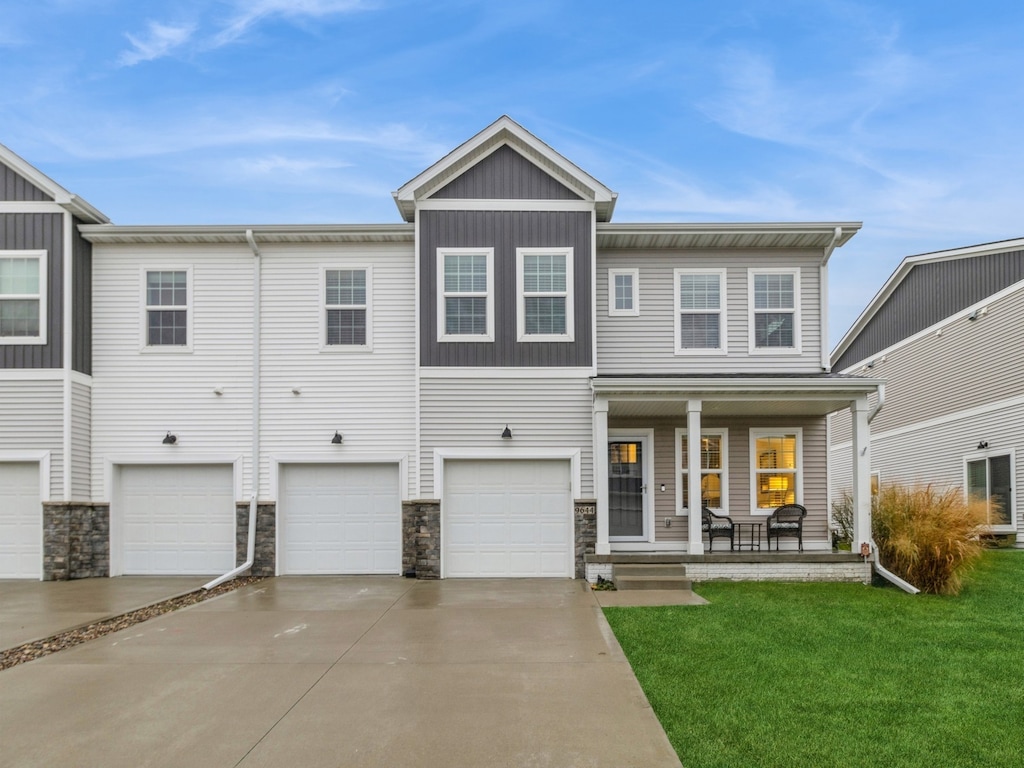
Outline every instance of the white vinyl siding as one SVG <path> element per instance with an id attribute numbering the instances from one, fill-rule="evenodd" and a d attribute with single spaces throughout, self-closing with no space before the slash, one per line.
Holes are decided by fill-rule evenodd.
<path id="1" fill-rule="evenodd" d="M 47 340 L 47 251 L 21 251 L 1 250 L 0 255 L 0 344 L 45 344 Z"/>
<path id="2" fill-rule="evenodd" d="M 468 378 L 422 378 L 421 383 L 421 498 L 436 498 L 441 489 L 434 485 L 434 450 L 451 449 L 481 451 L 498 449 L 512 452 L 580 450 L 581 459 L 582 497 L 594 498 L 593 480 L 592 395 L 588 378 L 545 378 L 543 371 L 538 371 L 535 378 L 508 377 Z M 513 435 L 512 440 L 502 440 L 501 433 L 507 423 Z"/>
<path id="3" fill-rule="evenodd" d="M 220 457 L 232 461 L 248 453 L 251 437 L 253 271 L 256 262 L 248 246 L 97 245 L 93 247 L 93 293 L 92 491 L 95 499 L 109 499 L 107 468 L 110 460 L 151 456 L 156 460 Z M 143 349 L 145 337 L 138 317 L 145 312 L 139 278 L 153 264 L 164 270 L 191 271 L 189 308 L 192 343 L 191 354 L 151 354 Z M 314 347 L 318 347 L 315 316 L 306 333 Z M 177 446 L 164 446 L 161 441 L 168 430 L 178 436 Z M 312 276 L 313 311 L 318 310 L 316 272 Z M 245 461 L 243 487 L 249 489 L 250 461 Z"/>
<path id="4" fill-rule="evenodd" d="M 438 250 L 437 256 L 438 312 L 438 341 L 494 341 L 494 249 L 448 248 Z"/>
<path id="5" fill-rule="evenodd" d="M 322 271 L 322 294 L 324 298 L 324 310 L 322 314 L 322 343 L 325 350 L 372 350 L 372 270 L 368 267 L 339 269 L 325 267 Z"/>
<path id="6" fill-rule="evenodd" d="M 12 462 L 0 461 L 0 579 L 39 579 L 42 575 L 42 509 L 40 495 L 40 466 L 38 462 Z"/>
<path id="7" fill-rule="evenodd" d="M 146 351 L 190 351 L 192 344 L 192 320 L 190 308 L 192 300 L 192 272 L 190 268 L 180 269 L 146 268 L 142 272 L 143 286 L 143 345 Z"/>
<path id="8" fill-rule="evenodd" d="M 599 375 L 630 375 L 642 370 L 649 374 L 821 373 L 820 250 L 715 250 L 703 251 L 673 250 L 659 251 L 605 250 L 597 255 L 597 366 Z M 801 350 L 775 351 L 769 355 L 750 354 L 748 303 L 748 267 L 770 268 L 799 267 Z M 726 355 L 714 350 L 704 354 L 694 351 L 683 356 L 676 354 L 677 295 L 673 278 L 674 269 L 702 271 L 725 270 L 722 330 Z M 638 318 L 609 314 L 609 270 L 637 269 L 639 274 L 639 302 L 643 310 Z"/>
<path id="9" fill-rule="evenodd" d="M 796 268 L 755 269 L 748 269 L 749 348 L 750 354 L 783 353 L 799 352 L 801 345 L 801 291 L 800 270 Z"/>
<path id="10" fill-rule="evenodd" d="M 518 248 L 516 252 L 517 286 L 517 337 L 520 342 L 572 341 L 574 336 L 573 267 L 573 249 Z"/>
<path id="11" fill-rule="evenodd" d="M 727 333 L 722 320 L 727 316 L 725 291 L 726 275 L 725 270 L 676 269 L 673 274 L 677 297 L 675 322 L 675 354 L 705 354 L 717 352 L 724 353 Z"/>
<path id="12" fill-rule="evenodd" d="M 28 378 L 13 378 L 5 380 L 0 378 L 0 453 L 48 452 L 50 457 L 50 479 L 47 500 L 63 500 L 64 443 L 63 438 L 63 382 L 56 380 L 35 380 Z"/>
<path id="13" fill-rule="evenodd" d="M 638 316 L 640 312 L 639 291 L 639 269 L 608 269 L 608 316 Z"/>

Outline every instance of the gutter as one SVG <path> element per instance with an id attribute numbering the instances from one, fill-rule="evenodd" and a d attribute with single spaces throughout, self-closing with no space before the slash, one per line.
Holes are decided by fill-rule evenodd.
<path id="1" fill-rule="evenodd" d="M 246 229 L 245 238 L 254 255 L 253 292 L 253 354 L 252 377 L 252 447 L 251 494 L 249 505 L 246 560 L 241 565 L 203 585 L 203 589 L 209 590 L 240 575 L 251 568 L 254 562 L 259 484 L 260 452 L 260 326 L 261 266 L 261 253 L 254 237 L 252 229 Z"/>

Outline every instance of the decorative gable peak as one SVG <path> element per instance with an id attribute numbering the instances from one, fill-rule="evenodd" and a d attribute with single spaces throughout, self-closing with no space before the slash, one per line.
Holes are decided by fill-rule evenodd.
<path id="1" fill-rule="evenodd" d="M 0 178 L 6 178 L 12 193 L 11 199 L 36 202 L 41 201 L 50 201 L 62 206 L 74 215 L 87 223 L 109 223 L 109 219 L 85 200 L 65 189 L 4 145 L 0 143 Z M 0 195 L 0 199 L 6 199 L 5 195 Z"/>
<path id="2" fill-rule="evenodd" d="M 468 189 L 486 190 L 489 186 L 482 180 L 466 181 L 474 175 L 485 176 L 483 170 L 502 161 L 519 175 L 519 191 L 512 190 L 506 197 L 519 200 L 527 196 L 522 190 L 528 188 L 540 190 L 537 194 L 538 199 L 574 199 L 593 203 L 600 222 L 610 221 L 616 198 L 616 194 L 507 116 L 503 116 L 401 187 L 392 194 L 405 221 L 414 221 L 417 204 L 431 198 L 451 199 L 471 194 Z"/>

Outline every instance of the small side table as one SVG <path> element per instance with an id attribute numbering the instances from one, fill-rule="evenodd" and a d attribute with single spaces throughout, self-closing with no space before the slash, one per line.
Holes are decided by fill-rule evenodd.
<path id="1" fill-rule="evenodd" d="M 736 531 L 736 549 L 742 551 L 745 546 L 750 551 L 754 550 L 755 544 L 758 551 L 761 551 L 761 537 L 762 523 L 758 522 L 740 522 L 734 524 Z M 744 532 L 745 528 L 747 533 L 746 541 L 744 541 Z"/>

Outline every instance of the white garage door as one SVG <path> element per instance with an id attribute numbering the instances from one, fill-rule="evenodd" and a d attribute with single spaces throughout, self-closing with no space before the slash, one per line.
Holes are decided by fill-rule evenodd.
<path id="1" fill-rule="evenodd" d="M 288 464 L 281 467 L 279 502 L 281 555 L 279 572 L 283 574 L 399 574 L 401 570 L 401 499 L 399 487 L 399 468 L 397 464 Z"/>
<path id="2" fill-rule="evenodd" d="M 444 474 L 443 522 L 444 575 L 451 577 L 567 577 L 572 576 L 572 501 L 569 460 L 499 460 L 459 461 L 445 461 Z"/>
<path id="3" fill-rule="evenodd" d="M 227 572 L 235 566 L 235 547 L 236 529 L 232 465 L 124 465 L 119 470 L 118 512 L 122 521 L 122 572 L 127 575 L 214 574 Z"/>
<path id="4" fill-rule="evenodd" d="M 42 565 L 41 543 L 42 539 L 42 518 L 40 492 L 40 470 L 38 462 L 0 463 L 0 578 L 40 578 Z"/>

